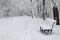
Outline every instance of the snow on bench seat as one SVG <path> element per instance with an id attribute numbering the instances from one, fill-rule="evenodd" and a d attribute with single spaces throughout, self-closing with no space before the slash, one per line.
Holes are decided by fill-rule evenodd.
<path id="1" fill-rule="evenodd" d="M 45 19 L 47 20 L 43 20 L 40 26 L 42 27 L 40 28 L 47 29 L 52 29 L 52 26 L 57 22 L 55 20 L 48 18 Z"/>

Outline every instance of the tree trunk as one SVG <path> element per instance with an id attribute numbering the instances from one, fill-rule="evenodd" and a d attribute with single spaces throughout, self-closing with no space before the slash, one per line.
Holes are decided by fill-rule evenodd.
<path id="1" fill-rule="evenodd" d="M 54 6 L 53 9 L 53 14 L 55 21 L 56 19 L 56 24 L 59 25 L 59 15 L 58 8 Z"/>
<path id="2" fill-rule="evenodd" d="M 44 14 L 45 6 L 45 0 L 43 0 L 43 20 L 45 20 L 45 12 Z"/>

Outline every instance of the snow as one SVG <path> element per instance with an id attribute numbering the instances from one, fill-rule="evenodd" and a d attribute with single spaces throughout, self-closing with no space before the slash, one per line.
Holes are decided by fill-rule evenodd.
<path id="1" fill-rule="evenodd" d="M 49 18 L 45 18 L 47 19 L 43 20 L 41 24 L 40 23 L 40 27 L 44 30 L 45 29 L 51 29 L 55 26 L 53 25 L 56 25 L 56 20 Z"/>
<path id="2" fill-rule="evenodd" d="M 23 16 L 19 17 L 15 17 L 7 18 L 0 19 L 0 40 L 60 40 L 60 30 L 59 32 L 60 28 L 60 25 L 57 26 L 57 25 L 54 26 L 53 33 L 52 35 L 45 35 L 40 32 L 40 26 L 42 19 L 40 18 L 34 18 L 27 16 Z"/>

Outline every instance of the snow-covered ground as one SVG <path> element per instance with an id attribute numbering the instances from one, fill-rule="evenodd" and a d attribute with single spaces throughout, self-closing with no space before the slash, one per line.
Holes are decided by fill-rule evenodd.
<path id="1" fill-rule="evenodd" d="M 20 17 L 16 17 L 6 18 L 0 19 L 0 40 L 60 40 L 60 26 L 55 25 L 53 29 L 53 34 L 51 35 L 46 35 L 41 33 L 39 27 L 40 29 L 40 26 L 42 19 L 38 18 L 33 18 L 32 20 L 32 17 L 26 16 L 22 16 Z"/>

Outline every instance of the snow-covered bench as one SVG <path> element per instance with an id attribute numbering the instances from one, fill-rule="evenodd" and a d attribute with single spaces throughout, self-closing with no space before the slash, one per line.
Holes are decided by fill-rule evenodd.
<path id="1" fill-rule="evenodd" d="M 55 23 L 56 25 L 56 21 L 52 19 L 48 18 L 44 19 L 46 20 L 43 20 L 40 26 L 40 29 L 42 33 L 44 33 L 48 34 L 52 33 L 52 30 Z"/>

